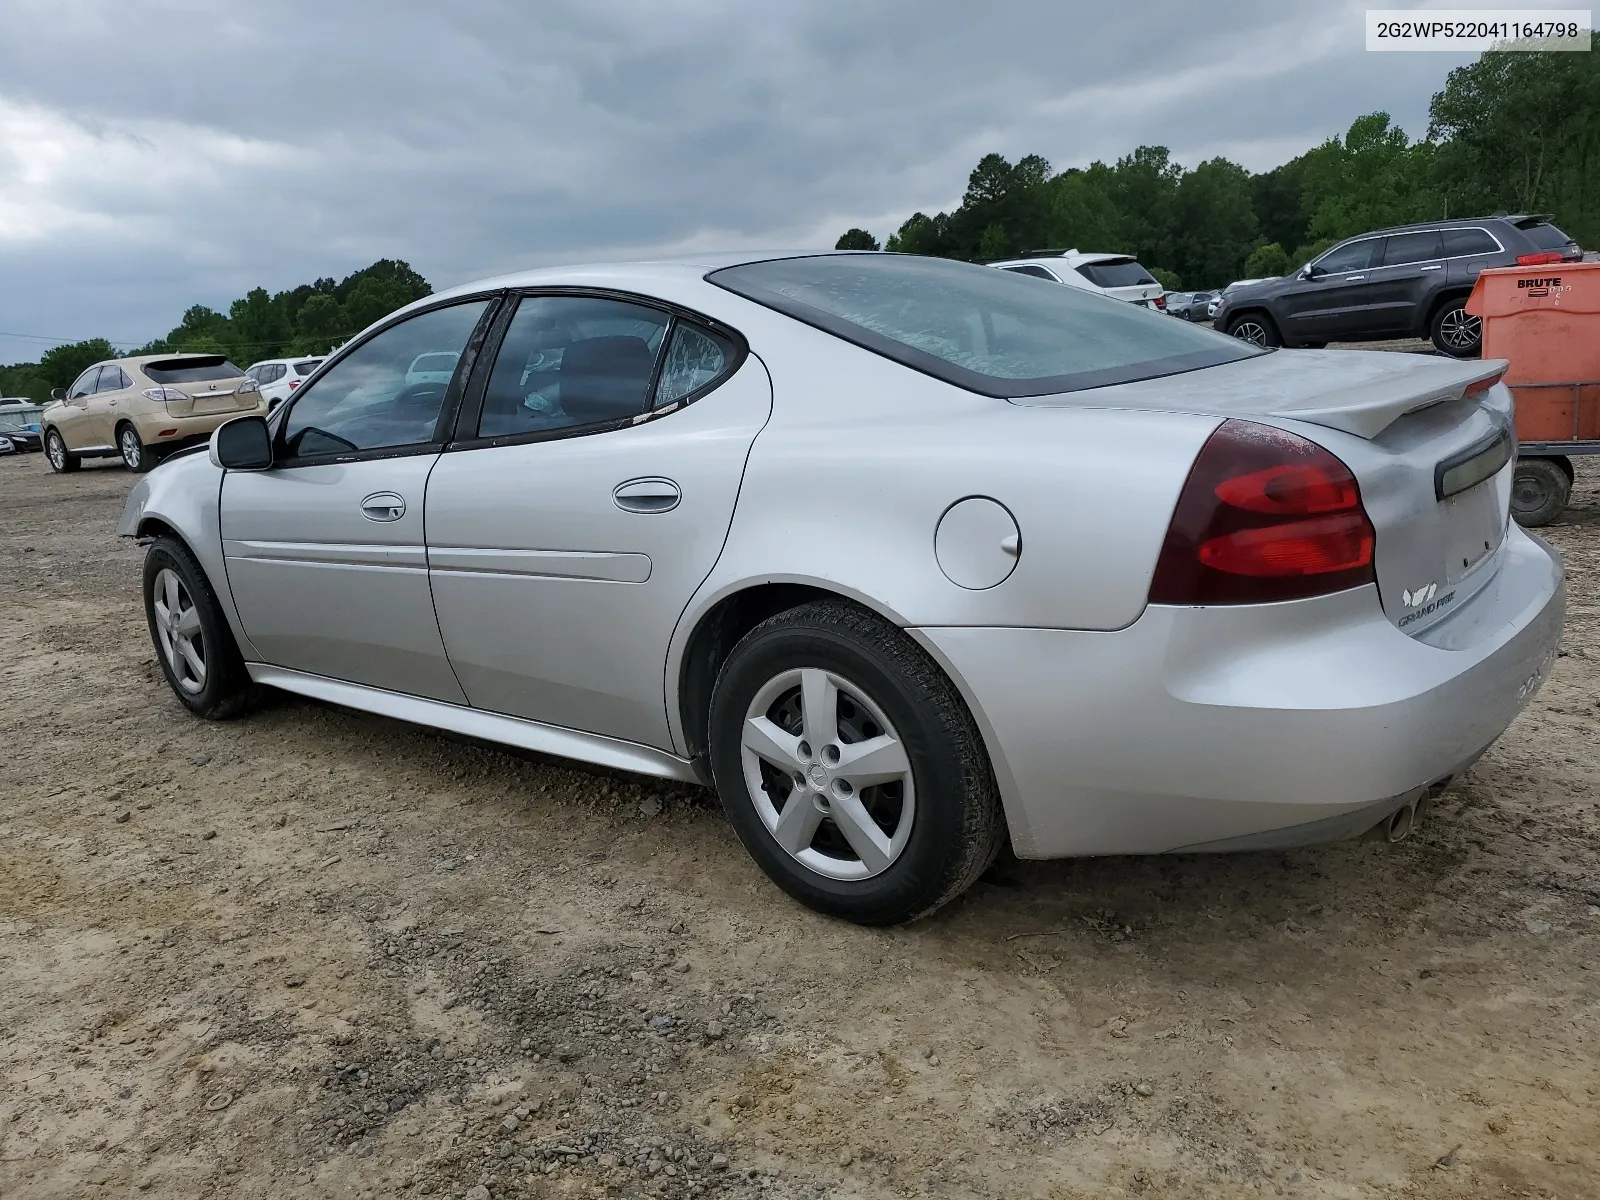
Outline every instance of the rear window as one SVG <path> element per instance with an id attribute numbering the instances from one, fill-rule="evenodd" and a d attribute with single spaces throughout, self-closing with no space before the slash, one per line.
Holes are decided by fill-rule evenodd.
<path id="1" fill-rule="evenodd" d="M 1132 259 L 1114 259 L 1082 264 L 1075 269 L 1098 287 L 1106 288 L 1153 284 L 1157 282 L 1141 264 Z"/>
<path id="2" fill-rule="evenodd" d="M 1010 272 L 943 259 L 887 254 L 883 255 L 823 255 L 752 263 L 711 272 L 708 281 L 912 368 L 977 393 L 1001 398 L 1044 395 L 1164 376 L 1252 357 L 1264 351 L 1152 310 Z"/>
<path id="3" fill-rule="evenodd" d="M 321 363 L 323 359 L 312 359 L 294 363 L 294 369 L 297 375 L 304 377 L 312 373 Z"/>
<path id="4" fill-rule="evenodd" d="M 143 372 L 153 381 L 159 384 L 200 382 L 238 378 L 244 376 L 244 372 L 224 356 L 212 355 L 153 361 L 142 366 Z"/>
<path id="5" fill-rule="evenodd" d="M 1517 227 L 1539 250 L 1567 250 L 1574 245 L 1573 240 L 1557 227 L 1544 221 L 1519 222 Z"/>

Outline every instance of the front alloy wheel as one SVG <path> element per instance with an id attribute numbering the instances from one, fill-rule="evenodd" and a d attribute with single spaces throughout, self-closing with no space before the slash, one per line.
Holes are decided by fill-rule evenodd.
<path id="1" fill-rule="evenodd" d="M 45 451 L 52 470 L 58 473 L 70 472 L 78 469 L 80 460 L 68 451 L 61 435 L 56 429 L 50 429 L 45 438 Z"/>
<path id="2" fill-rule="evenodd" d="M 1231 336 L 1256 346 L 1266 347 L 1272 344 L 1267 328 L 1261 320 L 1249 316 L 1235 323 L 1230 330 Z"/>
<path id="3" fill-rule="evenodd" d="M 184 544 L 170 535 L 157 538 L 146 553 L 142 584 L 147 622 L 161 670 L 178 699 L 194 714 L 211 719 L 225 719 L 247 710 L 257 694 L 214 592 L 197 560 Z"/>
<path id="4" fill-rule="evenodd" d="M 197 695 L 204 689 L 207 675 L 204 637 L 197 607 L 177 572 L 170 567 L 159 570 L 155 579 L 151 604 L 153 616 L 152 627 L 166 664 L 175 682 L 186 694 Z"/>

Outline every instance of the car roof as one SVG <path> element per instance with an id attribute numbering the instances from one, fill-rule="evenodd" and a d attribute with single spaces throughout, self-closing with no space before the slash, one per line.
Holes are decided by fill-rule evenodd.
<path id="1" fill-rule="evenodd" d="M 1504 223 L 1516 226 L 1524 222 L 1552 222 L 1553 214 L 1500 214 L 1491 216 L 1462 217 L 1419 222 L 1375 229 L 1344 240 L 1357 240 L 1361 238 L 1389 234 L 1451 228 L 1470 228 L 1492 222 Z"/>

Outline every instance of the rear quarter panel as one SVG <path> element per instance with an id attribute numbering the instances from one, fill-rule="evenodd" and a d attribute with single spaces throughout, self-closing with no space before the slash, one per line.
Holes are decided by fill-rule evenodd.
<path id="1" fill-rule="evenodd" d="M 1178 493 L 1200 446 L 1219 422 L 1218 417 L 1096 408 L 1090 391 L 1079 405 L 1032 409 L 966 392 L 818 332 L 802 329 L 795 336 L 753 346 L 773 376 L 773 416 L 752 449 L 725 550 L 695 602 L 702 607 L 752 581 L 808 581 L 861 597 L 902 625 L 1011 625 L 1101 630 L 1125 627 L 1142 612 L 1157 555 Z M 1011 576 L 993 588 L 973 591 L 950 582 L 934 557 L 935 532 L 946 509 L 969 496 L 991 497 L 1009 509 L 1020 529 L 1021 551 Z"/>

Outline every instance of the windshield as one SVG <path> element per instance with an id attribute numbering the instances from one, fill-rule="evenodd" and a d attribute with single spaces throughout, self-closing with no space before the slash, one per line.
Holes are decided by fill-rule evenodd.
<path id="1" fill-rule="evenodd" d="M 1044 395 L 1151 378 L 1231 362 L 1262 353 L 1245 343 L 1125 302 L 1023 275 L 950 260 L 896 254 L 812 256 L 751 263 L 711 272 L 708 281 L 918 370 L 980 394 L 1001 397 Z"/>
<path id="2" fill-rule="evenodd" d="M 1141 264 L 1132 259 L 1115 259 L 1082 264 L 1076 268 L 1079 273 L 1099 287 L 1106 288 L 1142 285 L 1151 285 L 1157 282 Z"/>
<path id="3" fill-rule="evenodd" d="M 231 379 L 244 376 L 244 372 L 225 357 L 217 355 L 162 360 L 148 363 L 143 366 L 143 372 L 156 384 L 189 383 Z"/>

